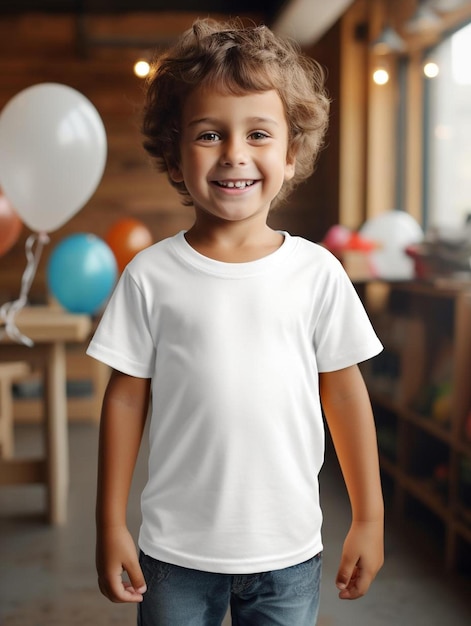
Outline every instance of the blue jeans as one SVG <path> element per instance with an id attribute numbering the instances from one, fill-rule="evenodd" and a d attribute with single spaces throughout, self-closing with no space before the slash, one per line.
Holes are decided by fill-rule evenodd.
<path id="1" fill-rule="evenodd" d="M 322 558 L 320 554 L 305 562 L 288 568 L 256 574 L 244 575 L 219 574 L 184 568 L 159 561 L 141 553 L 140 560 L 147 586 L 143 601 L 138 606 L 138 626 L 221 626 L 230 604 L 233 626 L 315 626 L 319 605 Z"/>

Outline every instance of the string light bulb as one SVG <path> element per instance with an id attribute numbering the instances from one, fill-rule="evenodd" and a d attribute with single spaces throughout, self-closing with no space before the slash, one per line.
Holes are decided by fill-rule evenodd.
<path id="1" fill-rule="evenodd" d="M 429 61 L 424 64 L 423 70 L 424 74 L 427 78 L 436 78 L 439 74 L 439 68 L 438 64 L 432 61 Z"/>
<path id="2" fill-rule="evenodd" d="M 389 72 L 383 67 L 381 67 L 376 69 L 373 73 L 373 80 L 376 84 L 381 86 L 386 84 L 389 80 Z"/>
<path id="3" fill-rule="evenodd" d="M 133 70 L 135 75 L 140 78 L 144 78 L 149 74 L 150 70 L 150 66 L 148 62 L 145 60 L 141 59 L 135 62 Z"/>

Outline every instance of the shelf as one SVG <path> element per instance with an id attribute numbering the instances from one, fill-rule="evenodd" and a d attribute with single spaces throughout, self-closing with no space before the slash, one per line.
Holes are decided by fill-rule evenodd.
<path id="1" fill-rule="evenodd" d="M 449 508 L 444 500 L 430 485 L 426 480 L 415 479 L 399 472 L 398 478 L 403 488 L 426 506 L 445 522 L 449 521 L 451 518 L 451 514 Z"/>
<path id="2" fill-rule="evenodd" d="M 392 477 L 398 479 L 398 469 L 395 463 L 390 460 L 386 457 L 380 454 L 380 466 L 383 471 Z"/>
<path id="3" fill-rule="evenodd" d="M 459 439 L 456 444 L 457 451 L 464 455 L 469 457 L 471 460 L 471 441 L 469 441 L 465 439 Z"/>
<path id="4" fill-rule="evenodd" d="M 376 392 L 374 388 L 374 383 L 372 386 L 368 380 L 367 382 L 368 386 L 370 395 L 371 402 L 374 404 L 379 405 L 388 410 L 394 413 L 398 413 L 401 409 L 399 404 L 393 397 L 388 394 L 384 394 Z"/>
<path id="5" fill-rule="evenodd" d="M 451 444 L 451 433 L 449 429 L 438 423 L 431 417 L 426 417 L 406 407 L 402 407 L 397 409 L 405 420 L 447 444 Z"/>
<path id="6" fill-rule="evenodd" d="M 465 527 L 466 528 L 469 535 L 471 538 L 471 509 L 463 507 L 459 507 L 458 511 L 460 520 L 463 520 Z M 461 526 L 463 526 L 463 523 L 461 523 Z"/>
<path id="7" fill-rule="evenodd" d="M 437 298 L 452 299 L 464 291 L 469 290 L 458 284 L 453 284 L 449 281 L 445 281 L 441 279 L 430 281 L 416 281 L 398 282 L 393 285 L 393 289 L 398 292 L 406 292 L 414 296 L 424 296 L 436 299 Z"/>
<path id="8" fill-rule="evenodd" d="M 389 295 L 382 299 L 383 309 L 371 306 L 371 319 L 385 348 L 382 359 L 365 364 L 362 369 L 370 394 L 376 421 L 382 475 L 392 493 L 392 501 L 400 517 L 419 512 L 415 522 L 440 528 L 440 533 L 429 539 L 438 541 L 443 549 L 444 564 L 449 571 L 465 566 L 466 554 L 471 553 L 471 489 L 468 470 L 463 474 L 462 466 L 471 467 L 471 442 L 465 438 L 465 422 L 471 409 L 471 289 L 446 284 L 441 286 L 411 281 L 386 285 Z"/>
<path id="9" fill-rule="evenodd" d="M 406 421 L 416 426 L 431 435 L 447 444 L 451 444 L 451 433 L 449 429 L 436 422 L 430 417 L 425 417 L 421 414 L 399 403 L 388 395 L 380 394 L 374 391 L 374 384 L 371 392 L 370 390 L 370 397 L 373 405 L 378 405 L 396 414 Z M 471 444 L 462 443 L 465 450 L 471 451 Z"/>

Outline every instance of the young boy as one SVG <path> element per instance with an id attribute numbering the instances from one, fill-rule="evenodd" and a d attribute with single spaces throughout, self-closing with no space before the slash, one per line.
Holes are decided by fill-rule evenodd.
<path id="1" fill-rule="evenodd" d="M 230 603 L 233 624 L 250 626 L 314 626 L 318 610 L 322 545 L 318 479 L 324 452 L 323 408 L 343 472 L 352 507 L 352 523 L 346 539 L 336 581 L 340 598 L 353 599 L 365 594 L 383 561 L 383 511 L 374 423 L 368 395 L 356 364 L 377 354 L 382 348 L 346 274 L 331 254 L 318 245 L 266 226 L 270 207 L 311 172 L 327 124 L 328 106 L 318 65 L 264 27 L 245 29 L 238 25 L 199 21 L 160 59 L 149 82 L 143 124 L 146 148 L 194 210 L 194 226 L 141 252 L 124 271 L 87 352 L 114 368 L 104 399 L 101 424 L 97 508 L 97 567 L 101 592 L 115 602 L 139 602 L 138 623 L 144 626 L 220 626 Z M 151 398 L 149 477 L 142 495 L 142 524 L 139 537 L 140 562 L 126 524 L 126 506 L 131 479 Z"/>

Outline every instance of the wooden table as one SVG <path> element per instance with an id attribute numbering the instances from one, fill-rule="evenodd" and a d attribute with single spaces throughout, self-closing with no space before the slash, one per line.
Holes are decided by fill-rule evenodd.
<path id="1" fill-rule="evenodd" d="M 46 446 L 45 458 L 38 459 L 0 459 L 0 485 L 28 483 L 43 483 L 47 486 L 48 500 L 48 520 L 55 525 L 65 524 L 67 517 L 67 501 L 69 481 L 69 465 L 67 421 L 66 372 L 66 343 L 83 342 L 90 336 L 92 325 L 89 315 L 67 313 L 60 308 L 31 306 L 20 311 L 16 319 L 16 324 L 20 332 L 34 341 L 34 347 L 29 347 L 6 338 L 0 341 L 0 362 L 15 360 L 27 360 L 30 365 L 42 368 L 44 379 L 44 426 Z"/>

